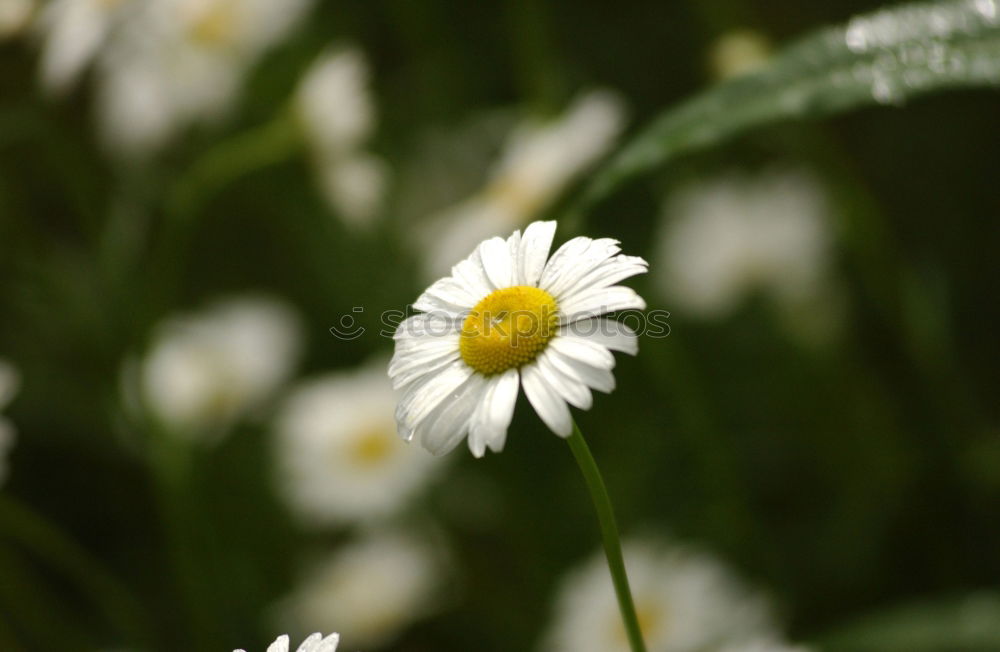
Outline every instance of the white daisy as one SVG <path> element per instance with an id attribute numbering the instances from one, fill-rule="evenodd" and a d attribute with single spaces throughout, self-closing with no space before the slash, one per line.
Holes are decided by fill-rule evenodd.
<path id="1" fill-rule="evenodd" d="M 364 143 L 370 136 L 375 124 L 375 112 L 368 86 L 368 65 L 361 50 L 344 48 L 325 51 L 307 71 L 296 92 L 295 108 L 314 158 L 318 182 L 324 197 L 338 214 L 351 224 L 363 225 L 373 217 L 381 204 L 386 184 L 387 172 L 385 163 L 379 158 L 362 150 Z"/>
<path id="2" fill-rule="evenodd" d="M 306 631 L 337 625 L 346 646 L 381 647 L 390 643 L 409 625 L 432 612 L 435 606 L 435 594 L 439 584 L 441 564 L 439 557 L 429 544 L 402 533 L 380 532 L 366 537 L 339 550 L 313 570 L 298 589 L 283 605 L 284 616 Z"/>
<path id="3" fill-rule="evenodd" d="M 592 405 L 591 388 L 610 393 L 614 386 L 612 349 L 635 355 L 638 337 L 629 327 L 601 315 L 620 310 L 643 309 L 646 303 L 630 288 L 613 284 L 648 269 L 642 258 L 621 255 L 617 240 L 575 237 L 549 257 L 556 222 L 535 222 L 505 240 L 496 236 L 480 244 L 472 254 L 452 268 L 452 275 L 433 283 L 413 306 L 424 312 L 402 321 L 395 334 L 396 349 L 388 370 L 394 386 L 404 394 L 395 413 L 400 435 L 407 440 L 415 438 L 436 455 L 450 451 L 468 434 L 470 451 L 479 458 L 488 447 L 497 452 L 503 449 L 519 386 L 545 424 L 563 438 L 572 433 L 572 420 L 567 403 L 586 410 Z"/>
<path id="4" fill-rule="evenodd" d="M 298 647 L 296 652 L 336 652 L 340 637 L 336 632 L 324 637 L 318 632 L 312 634 L 304 640 L 302 644 Z M 266 652 L 289 652 L 290 639 L 288 635 L 281 635 L 268 647 Z M 245 650 L 239 649 L 233 652 L 245 652 Z"/>
<path id="5" fill-rule="evenodd" d="M 666 295 L 687 312 L 704 317 L 718 317 L 730 311 L 752 290 L 764 290 L 781 303 L 790 304 L 804 301 L 815 295 L 825 277 L 830 257 L 831 231 L 825 195 L 816 180 L 805 172 L 773 171 L 755 176 L 730 175 L 684 188 L 668 199 L 659 254 L 661 274 L 657 278 Z"/>
<path id="6" fill-rule="evenodd" d="M 270 396 L 290 375 L 299 347 L 299 325 L 295 314 L 283 304 L 270 299 L 247 297 L 232 299 L 212 306 L 202 313 L 172 318 L 159 328 L 151 350 L 141 366 L 140 387 L 143 402 L 162 423 L 178 434 L 194 437 L 219 434 L 235 420 Z"/>
<path id="7" fill-rule="evenodd" d="M 748 640 L 774 640 L 775 628 L 768 602 L 759 594 L 747 588 L 723 565 L 713 557 L 678 546 L 647 541 L 625 542 L 623 551 L 640 626 L 650 652 L 701 652 Z M 611 581 L 602 555 L 596 555 L 562 581 L 555 605 L 556 616 L 542 647 L 546 652 L 627 652 L 629 648 Z"/>
<path id="8" fill-rule="evenodd" d="M 332 374 L 306 382 L 294 389 L 283 405 L 276 423 L 277 449 L 282 484 L 290 504 L 309 522 L 335 523 L 347 520 L 385 517 L 400 507 L 431 478 L 440 465 L 440 459 L 420 449 L 407 445 L 396 436 L 394 414 L 397 397 L 385 375 L 385 361 L 381 358 L 355 371 Z"/>
<path id="9" fill-rule="evenodd" d="M 535 117 L 522 121 L 510 134 L 484 188 L 472 197 L 432 219 L 429 230 L 429 244 L 425 264 L 431 279 L 445 273 L 450 262 L 464 255 L 479 242 L 490 237 L 503 235 L 536 219 L 576 177 L 609 149 L 622 129 L 625 112 L 621 100 L 610 91 L 598 90 L 582 95 L 558 118 L 543 121 Z"/>
<path id="10" fill-rule="evenodd" d="M 238 94 L 245 74 L 261 55 L 289 32 L 310 6 L 312 0 L 145 0 L 133 6 L 101 52 L 98 69 L 98 112 L 103 138 L 118 152 L 129 154 L 146 154 L 163 145 L 170 137 L 189 124 L 215 120 L 224 114 Z"/>

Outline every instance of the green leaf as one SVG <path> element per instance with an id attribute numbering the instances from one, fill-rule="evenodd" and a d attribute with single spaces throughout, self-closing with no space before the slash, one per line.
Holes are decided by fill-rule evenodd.
<path id="1" fill-rule="evenodd" d="M 1000 2 L 996 0 L 962 0 L 905 5 L 853 18 L 846 26 L 824 29 L 793 44 L 775 56 L 758 72 L 724 82 L 661 114 L 597 172 L 581 198 L 581 206 L 590 206 L 627 180 L 686 153 L 710 147 L 749 130 L 780 120 L 818 118 L 869 105 L 899 105 L 914 96 L 950 88 L 1000 85 Z"/>
<path id="2" fill-rule="evenodd" d="M 826 652 L 881 652 L 887 650 L 905 650 L 909 652 L 986 652 L 1000 649 L 1000 594 L 983 592 L 962 598 L 906 605 L 869 617 L 843 628 L 819 640 L 819 648 Z"/>

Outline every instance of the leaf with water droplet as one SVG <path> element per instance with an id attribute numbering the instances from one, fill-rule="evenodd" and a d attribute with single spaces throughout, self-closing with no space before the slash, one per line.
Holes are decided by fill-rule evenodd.
<path id="1" fill-rule="evenodd" d="M 686 153 L 707 148 L 755 128 L 782 120 L 820 118 L 867 105 L 898 105 L 915 96 L 951 88 L 1000 86 L 1000 0 L 960 0 L 905 5 L 856 17 L 844 26 L 824 29 L 798 41 L 771 58 L 758 72 L 726 81 L 661 114 L 597 172 L 585 190 L 577 207 L 584 208 L 603 198 L 623 182 Z"/>

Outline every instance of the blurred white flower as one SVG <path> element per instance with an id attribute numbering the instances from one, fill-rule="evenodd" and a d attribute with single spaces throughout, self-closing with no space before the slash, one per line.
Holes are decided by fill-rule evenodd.
<path id="1" fill-rule="evenodd" d="M 408 626 L 433 611 L 441 567 L 438 556 L 428 543 L 401 533 L 383 532 L 372 534 L 337 551 L 326 561 L 312 571 L 303 583 L 284 605 L 286 617 L 303 630 L 330 628 L 335 622 L 346 645 L 352 647 L 378 647 L 391 643 Z"/>
<path id="2" fill-rule="evenodd" d="M 649 652 L 700 652 L 747 640 L 772 640 L 774 625 L 768 602 L 759 594 L 747 588 L 718 560 L 705 554 L 674 545 L 644 541 L 631 541 L 624 544 L 624 556 L 640 624 Z M 542 648 L 546 652 L 628 652 L 628 643 L 610 578 L 603 555 L 596 555 L 563 581 L 556 600 L 555 619 Z"/>
<path id="3" fill-rule="evenodd" d="M 6 407 L 16 394 L 20 386 L 20 375 L 16 368 L 7 361 L 0 359 L 0 412 Z M 14 426 L 0 413 L 0 485 L 5 481 L 7 474 L 7 458 L 9 451 L 14 445 L 16 432 Z"/>
<path id="4" fill-rule="evenodd" d="M 771 52 L 771 44 L 763 34 L 751 29 L 736 29 L 723 34 L 712 43 L 708 55 L 710 72 L 717 80 L 722 80 L 743 75 L 759 69 L 769 59 Z"/>
<path id="5" fill-rule="evenodd" d="M 311 5 L 311 0 L 144 0 L 132 5 L 126 17 L 114 31 L 99 59 L 98 92 L 98 111 L 102 135 L 115 150 L 127 154 L 146 154 L 161 146 L 180 129 L 190 124 L 217 119 L 228 109 L 238 94 L 245 74 L 261 55 L 289 32 Z"/>
<path id="6" fill-rule="evenodd" d="M 42 41 L 42 52 L 40 64 L 40 75 L 43 88 L 50 93 L 59 93 L 67 90 L 91 62 L 105 43 L 108 36 L 123 14 L 124 0 L 51 0 L 41 11 L 38 24 Z"/>
<path id="7" fill-rule="evenodd" d="M 0 0 L 0 41 L 22 34 L 27 28 L 31 22 L 37 9 L 35 0 Z"/>
<path id="8" fill-rule="evenodd" d="M 329 49 L 319 56 L 304 76 L 298 87 L 295 102 L 296 110 L 316 162 L 316 174 L 324 197 L 339 215 L 354 226 L 363 226 L 371 220 L 381 205 L 387 178 L 386 163 L 362 149 L 373 131 L 376 116 L 369 90 L 369 69 L 362 52 L 354 48 Z"/>
<path id="9" fill-rule="evenodd" d="M 370 135 L 375 123 L 375 111 L 368 91 L 369 79 L 368 64 L 359 49 L 332 49 L 322 53 L 307 71 L 299 84 L 296 99 L 297 110 L 313 146 L 320 150 L 331 152 L 350 152 L 360 147 Z"/>
<path id="10" fill-rule="evenodd" d="M 659 249 L 660 273 L 656 278 L 667 296 L 685 311 L 704 317 L 717 317 L 730 311 L 752 290 L 764 290 L 783 303 L 793 304 L 809 300 L 823 283 L 830 260 L 831 230 L 826 199 L 818 182 L 807 173 L 796 171 L 772 171 L 753 176 L 729 175 L 683 188 L 668 198 Z"/>
<path id="11" fill-rule="evenodd" d="M 179 434 L 196 437 L 212 432 L 219 433 L 227 426 L 271 395 L 290 376 L 300 345 L 299 321 L 289 307 L 270 299 L 248 297 L 233 299 L 213 306 L 201 313 L 173 318 L 160 327 L 152 347 L 141 368 L 141 385 L 144 404 L 168 427 Z"/>
<path id="12" fill-rule="evenodd" d="M 296 652 L 336 652 L 339 641 L 339 636 L 336 632 L 324 637 L 318 632 L 312 634 L 305 639 L 301 645 L 297 648 Z M 281 635 L 268 647 L 266 652 L 289 652 L 290 638 L 286 635 Z M 245 650 L 240 649 L 233 652 L 245 652 Z"/>
<path id="13" fill-rule="evenodd" d="M 285 402 L 276 423 L 277 449 L 282 483 L 291 505 L 309 522 L 332 523 L 354 519 L 368 519 L 386 516 L 404 504 L 414 493 L 425 485 L 440 464 L 440 459 L 417 447 L 409 446 L 397 437 L 394 416 L 396 396 L 385 373 L 387 360 L 378 359 L 354 371 L 332 374 L 306 382 L 294 389 Z"/>
<path id="14" fill-rule="evenodd" d="M 620 132 L 624 121 L 624 107 L 619 97 L 608 90 L 591 91 L 576 99 L 563 115 L 552 120 L 526 119 L 512 131 L 486 185 L 478 194 L 432 218 L 426 240 L 428 245 L 425 266 L 428 278 L 436 278 L 447 273 L 454 261 L 462 258 L 481 241 L 520 228 L 539 216 L 575 178 L 609 149 Z"/>

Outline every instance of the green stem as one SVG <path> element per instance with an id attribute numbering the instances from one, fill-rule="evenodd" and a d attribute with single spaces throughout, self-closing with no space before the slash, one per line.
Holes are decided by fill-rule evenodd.
<path id="1" fill-rule="evenodd" d="M 567 440 L 585 480 L 597 513 L 604 548 L 623 622 L 632 652 L 645 652 L 646 648 L 643 639 L 625 568 L 618 529 L 609 495 L 597 465 L 579 428 L 574 420 L 573 432 Z"/>

